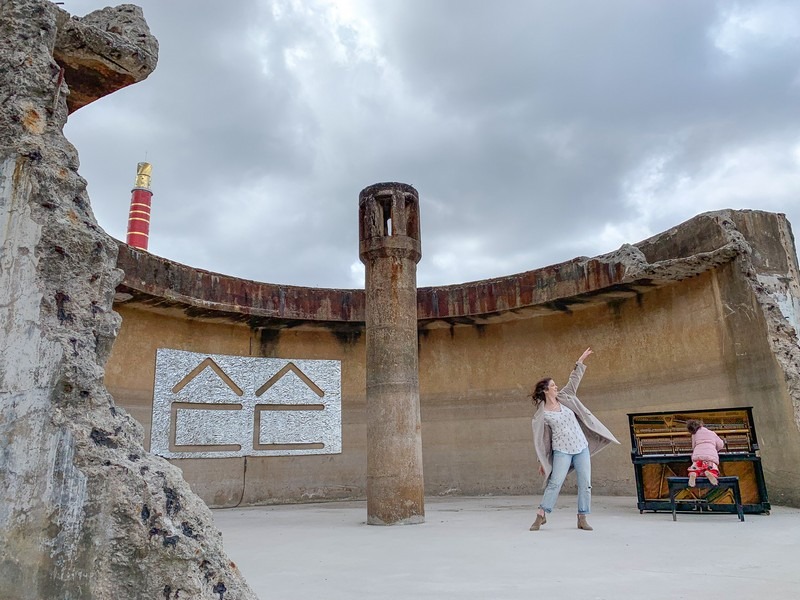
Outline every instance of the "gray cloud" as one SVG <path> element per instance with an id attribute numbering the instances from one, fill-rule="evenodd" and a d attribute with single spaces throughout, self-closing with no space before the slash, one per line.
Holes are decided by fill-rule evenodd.
<path id="1" fill-rule="evenodd" d="M 498 276 L 610 250 L 672 226 L 702 211 L 723 208 L 759 208 L 786 213 L 793 222 L 800 223 L 800 114 L 800 11 L 791 2 L 728 3 L 565 2 L 353 0 L 349 13 L 326 2 L 242 2 L 228 3 L 144 0 L 140 3 L 161 47 L 158 70 L 147 80 L 88 106 L 71 117 L 66 133 L 79 150 L 97 220 L 113 235 L 124 239 L 128 197 L 137 162 L 146 158 L 154 164 L 151 251 L 193 266 L 258 280 L 325 287 L 358 287 L 357 195 L 364 186 L 393 179 L 416 185 L 421 197 L 423 248 L 419 285 L 438 285 Z M 67 2 L 64 7 L 78 16 L 104 4 L 88 0 Z"/>

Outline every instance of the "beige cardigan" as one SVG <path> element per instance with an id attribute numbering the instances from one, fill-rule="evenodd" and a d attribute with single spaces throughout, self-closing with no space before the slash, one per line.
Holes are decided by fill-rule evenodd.
<path id="1" fill-rule="evenodd" d="M 580 401 L 576 395 L 578 386 L 587 367 L 582 363 L 576 363 L 566 386 L 558 392 L 557 399 L 574 412 L 589 444 L 590 455 L 594 455 L 611 443 L 620 443 L 615 437 Z M 544 418 L 544 403 L 541 403 L 532 420 L 533 439 L 537 457 L 545 472 L 544 486 L 547 485 L 552 469 L 551 431 Z"/>

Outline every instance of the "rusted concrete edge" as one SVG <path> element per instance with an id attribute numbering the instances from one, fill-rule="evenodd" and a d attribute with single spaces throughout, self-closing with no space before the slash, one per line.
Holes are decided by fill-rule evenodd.
<path id="1" fill-rule="evenodd" d="M 706 272 L 749 252 L 750 246 L 735 228 L 723 225 L 729 210 L 699 215 L 674 228 L 634 245 L 625 245 L 615 252 L 592 258 L 580 257 L 559 264 L 504 277 L 447 286 L 420 288 L 418 292 L 418 319 L 422 327 L 434 324 L 473 324 L 511 318 L 534 309 L 544 312 L 568 312 L 577 308 L 624 297 L 633 297 L 646 291 Z M 130 247 L 120 242 L 118 265 L 126 274 L 117 291 L 118 303 L 124 301 L 154 308 L 182 309 L 188 316 L 246 322 L 256 326 L 276 327 L 364 325 L 364 290 L 316 288 L 275 284 L 242 279 L 190 267 Z M 695 245 L 673 256 L 649 262 L 647 256 L 660 256 L 671 250 L 678 237 Z"/>

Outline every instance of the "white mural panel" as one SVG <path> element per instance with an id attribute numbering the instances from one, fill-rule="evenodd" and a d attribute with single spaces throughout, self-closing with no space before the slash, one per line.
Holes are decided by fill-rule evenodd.
<path id="1" fill-rule="evenodd" d="M 169 349 L 157 349 L 151 437 L 151 452 L 167 458 L 203 458 L 308 454 L 335 454 L 341 452 L 341 362 L 336 360 L 283 359 L 212 355 Z"/>

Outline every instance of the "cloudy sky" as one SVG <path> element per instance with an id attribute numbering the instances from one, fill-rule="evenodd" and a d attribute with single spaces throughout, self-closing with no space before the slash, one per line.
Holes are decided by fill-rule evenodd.
<path id="1" fill-rule="evenodd" d="M 271 283 L 344 288 L 363 288 L 363 269 L 358 257 L 358 192 L 375 182 L 398 181 L 415 185 L 420 195 L 423 256 L 418 269 L 419 286 L 452 284 L 526 271 L 580 256 L 594 256 L 659 233 L 699 213 L 722 208 L 751 208 L 785 213 L 800 233 L 800 3 L 789 1 L 606 0 L 595 1 L 475 0 L 138 0 L 160 47 L 158 69 L 146 80 L 85 107 L 71 116 L 64 133 L 77 147 L 97 220 L 111 235 L 124 240 L 130 192 L 139 160 L 153 163 L 153 207 L 150 252 L 196 267 Z M 62 7 L 78 17 L 109 4 L 98 0 L 66 0 Z"/>

